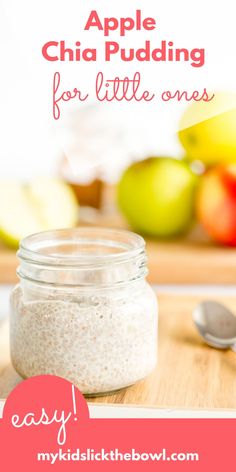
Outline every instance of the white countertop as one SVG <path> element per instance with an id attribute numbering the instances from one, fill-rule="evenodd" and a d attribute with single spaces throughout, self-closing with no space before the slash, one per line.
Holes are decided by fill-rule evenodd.
<path id="1" fill-rule="evenodd" d="M 89 404 L 90 417 L 93 418 L 148 418 L 152 419 L 157 418 L 161 419 L 166 418 L 236 418 L 236 410 L 204 410 L 198 409 L 194 410 L 184 409 L 179 409 L 175 410 L 171 409 L 146 408 L 140 407 L 133 407 L 117 405 L 99 405 Z M 2 416 L 4 401 L 0 400 L 0 419 Z"/>

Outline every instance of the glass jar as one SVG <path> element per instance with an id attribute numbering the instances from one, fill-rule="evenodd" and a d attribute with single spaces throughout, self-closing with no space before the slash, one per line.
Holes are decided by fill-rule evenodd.
<path id="1" fill-rule="evenodd" d="M 155 295 L 145 279 L 147 272 L 147 263 L 144 238 L 130 232 L 99 228 L 82 228 L 75 229 L 48 231 L 29 236 L 22 241 L 18 253 L 20 264 L 18 271 L 20 282 L 14 289 L 11 296 L 10 342 L 12 363 L 18 373 L 24 378 L 42 374 L 53 374 L 66 378 L 78 386 L 82 393 L 89 395 L 97 395 L 117 390 L 135 383 L 149 374 L 155 366 L 157 358 L 157 303 Z"/>

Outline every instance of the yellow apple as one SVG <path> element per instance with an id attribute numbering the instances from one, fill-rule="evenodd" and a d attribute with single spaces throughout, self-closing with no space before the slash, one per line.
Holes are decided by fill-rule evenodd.
<path id="1" fill-rule="evenodd" d="M 209 102 L 194 102 L 188 107 L 183 115 L 180 123 L 179 138 L 190 160 L 195 160 L 202 161 L 207 167 L 215 164 L 232 162 L 236 160 L 236 94 L 230 93 L 222 93 L 216 93 L 214 98 Z"/>

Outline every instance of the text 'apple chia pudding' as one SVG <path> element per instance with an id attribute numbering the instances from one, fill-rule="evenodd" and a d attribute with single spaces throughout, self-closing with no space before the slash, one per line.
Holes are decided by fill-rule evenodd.
<path id="1" fill-rule="evenodd" d="M 157 307 L 156 296 L 145 280 L 147 274 L 145 244 L 141 237 L 131 232 L 97 228 L 81 228 L 77 229 L 48 231 L 27 237 L 22 242 L 18 254 L 20 261 L 18 272 L 20 284 L 16 286 L 11 295 L 11 324 L 10 329 L 12 362 L 15 368 L 22 377 L 44 374 L 53 374 L 66 378 L 75 384 L 83 393 L 92 395 L 106 393 L 131 385 L 149 374 L 155 366 L 157 358 Z"/>

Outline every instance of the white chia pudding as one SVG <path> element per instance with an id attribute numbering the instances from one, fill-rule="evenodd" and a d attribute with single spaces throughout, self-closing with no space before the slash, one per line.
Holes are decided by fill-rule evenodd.
<path id="1" fill-rule="evenodd" d="M 83 393 L 93 395 L 113 391 L 128 386 L 147 376 L 154 369 L 157 359 L 157 306 L 156 297 L 147 283 L 144 281 L 128 292 L 124 289 L 110 291 L 82 293 L 74 287 L 73 291 L 61 292 L 55 289 L 48 290 L 43 296 L 36 287 L 29 297 L 19 285 L 14 290 L 11 297 L 11 354 L 13 365 L 22 377 L 27 377 L 43 374 L 53 374 L 66 378 L 76 385 Z"/>

